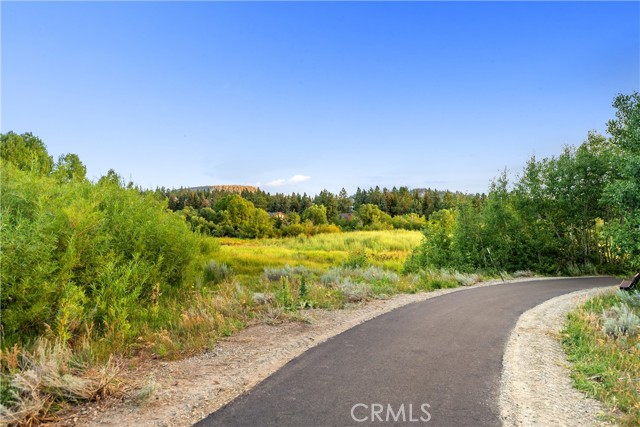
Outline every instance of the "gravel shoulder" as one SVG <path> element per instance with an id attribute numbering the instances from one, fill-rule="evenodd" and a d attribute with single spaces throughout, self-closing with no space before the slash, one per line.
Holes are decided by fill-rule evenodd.
<path id="1" fill-rule="evenodd" d="M 236 334 L 217 343 L 213 350 L 191 358 L 170 362 L 153 361 L 125 371 L 124 376 L 127 382 L 152 383 L 156 389 L 149 399 L 141 403 L 113 399 L 82 406 L 64 414 L 57 425 L 108 426 L 190 426 L 252 388 L 297 356 L 328 339 L 370 319 L 408 304 L 471 288 L 500 285 L 500 280 L 470 286 L 409 295 L 404 293 L 385 300 L 377 300 L 337 311 L 315 310 L 303 311 L 308 322 L 287 322 L 275 325 L 260 324 L 251 326 Z M 508 398 L 501 407 L 514 407 L 502 412 L 506 425 L 558 425 L 561 418 L 554 418 L 551 423 L 537 422 L 537 410 L 555 406 L 565 407 L 569 395 L 563 391 L 553 394 L 551 404 L 541 399 L 538 393 L 528 394 L 521 389 L 531 387 L 516 375 L 515 371 L 525 370 L 537 371 L 529 363 L 504 365 L 502 388 Z M 560 380 L 563 374 L 570 390 L 579 395 L 571 399 L 585 400 L 571 387 L 565 367 L 564 370 L 542 381 Z M 531 326 L 521 320 L 513 331 L 518 337 Z M 507 350 L 513 352 L 513 348 L 528 347 L 528 341 L 510 341 Z M 570 294 L 573 302 L 558 311 L 564 313 L 576 305 L 575 294 Z M 514 394 L 508 391 L 505 381 L 515 381 Z M 512 280 L 507 283 L 541 280 L 540 278 Z M 565 314 L 561 314 L 555 329 L 559 331 Z M 546 312 L 532 315 L 535 323 L 536 316 L 547 316 Z M 533 420 L 531 424 L 521 424 L 519 420 Z M 548 344 L 538 346 L 540 351 L 548 348 Z M 522 399 L 531 399 L 531 405 L 523 403 Z M 566 425 L 589 425 L 581 422 Z M 532 312 L 547 302 L 526 313 Z M 552 365 L 559 364 L 553 359 Z M 517 353 L 512 357 L 522 357 Z"/>
<path id="2" fill-rule="evenodd" d="M 582 304 L 588 299 L 601 294 L 612 292 L 612 288 L 600 288 L 571 293 L 551 299 L 529 310 L 522 315 L 512 331 L 505 350 L 501 380 L 500 405 L 501 415 L 504 427 L 521 426 L 560 425 L 570 427 L 605 426 L 612 425 L 602 420 L 607 411 L 600 402 L 589 398 L 572 386 L 569 370 L 570 365 L 560 343 L 560 335 L 567 313 Z"/>

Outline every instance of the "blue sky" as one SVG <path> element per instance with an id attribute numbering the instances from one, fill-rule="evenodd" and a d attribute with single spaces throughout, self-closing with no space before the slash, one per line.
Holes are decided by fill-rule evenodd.
<path id="1" fill-rule="evenodd" d="M 640 2 L 583 2 L 401 2 L 282 2 L 234 3 L 212 2 L 95 2 L 1 2 L 1 131 L 32 132 L 43 140 L 54 157 L 67 152 L 78 153 L 93 180 L 113 168 L 125 178 L 148 188 L 232 184 L 258 184 L 266 191 L 318 193 L 324 187 L 334 192 L 378 185 L 424 187 L 479 192 L 505 167 L 517 173 L 531 154 L 541 157 L 559 153 L 564 144 L 581 144 L 590 129 L 604 132 L 606 121 L 614 117 L 611 102 L 616 94 L 640 90 Z"/>

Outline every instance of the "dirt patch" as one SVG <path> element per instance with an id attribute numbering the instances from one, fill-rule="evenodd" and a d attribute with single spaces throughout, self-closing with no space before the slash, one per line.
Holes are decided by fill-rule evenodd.
<path id="1" fill-rule="evenodd" d="M 504 427 L 559 425 L 570 427 L 604 426 L 611 425 L 601 420 L 606 411 L 601 403 L 587 397 L 572 386 L 569 374 L 569 363 L 561 346 L 559 333 L 568 313 L 590 298 L 600 294 L 612 292 L 612 288 L 601 288 L 576 292 L 551 299 L 524 313 L 519 319 L 510 336 L 505 349 L 501 382 L 500 407 Z"/>
<path id="2" fill-rule="evenodd" d="M 252 388 L 294 358 L 311 348 L 342 332 L 368 320 L 402 306 L 446 294 L 472 288 L 497 285 L 502 282 L 494 281 L 471 286 L 409 295 L 403 294 L 384 300 L 376 300 L 342 310 L 331 311 L 321 310 L 307 310 L 303 312 L 308 322 L 288 322 L 272 326 L 263 324 L 251 326 L 233 336 L 219 342 L 212 351 L 180 361 L 168 362 L 155 361 L 127 370 L 124 375 L 126 382 L 147 382 L 157 388 L 148 400 L 137 404 L 130 401 L 109 400 L 79 407 L 63 415 L 58 425 L 111 426 L 135 425 L 140 426 L 190 426 Z M 519 282 L 542 279 L 531 278 L 514 280 Z"/>

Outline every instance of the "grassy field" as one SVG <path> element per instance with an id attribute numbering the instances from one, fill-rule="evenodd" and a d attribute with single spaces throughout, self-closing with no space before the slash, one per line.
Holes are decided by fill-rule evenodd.
<path id="1" fill-rule="evenodd" d="M 213 259 L 232 268 L 238 278 L 243 279 L 259 276 L 265 267 L 303 266 L 317 273 L 321 273 L 333 266 L 338 266 L 345 262 L 354 264 L 366 256 L 366 264 L 380 267 L 400 273 L 404 262 L 411 250 L 419 244 L 423 236 L 419 231 L 390 230 L 388 231 L 366 231 L 317 235 L 309 237 L 303 236 L 281 239 L 246 240 L 230 238 L 220 238 L 220 249 L 213 254 Z"/>
<path id="2" fill-rule="evenodd" d="M 575 386 L 589 395 L 604 402 L 615 415 L 619 424 L 627 426 L 640 426 L 640 317 L 640 292 L 634 294 L 618 294 L 596 297 L 569 315 L 563 334 L 563 345 L 572 364 L 572 376 Z"/>
<path id="3" fill-rule="evenodd" d="M 332 309 L 342 308 L 347 304 L 375 298 L 385 298 L 398 293 L 407 293 L 472 284 L 482 279 L 479 275 L 467 275 L 445 270 L 425 271 L 410 275 L 402 274 L 403 266 L 406 259 L 423 238 L 423 234 L 416 231 L 396 230 L 337 233 L 279 239 L 248 240 L 231 238 L 219 239 L 219 248 L 213 251 L 208 274 L 224 286 L 234 283 L 235 289 L 241 289 L 248 299 L 254 298 L 250 316 L 264 316 L 264 308 L 268 306 L 268 315 L 284 316 L 309 307 Z M 256 293 L 265 297 L 269 304 L 255 303 Z"/>

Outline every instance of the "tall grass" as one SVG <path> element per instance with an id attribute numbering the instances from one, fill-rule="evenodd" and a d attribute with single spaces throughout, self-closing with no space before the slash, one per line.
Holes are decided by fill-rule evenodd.
<path id="1" fill-rule="evenodd" d="M 263 241 L 264 246 L 274 246 L 283 247 L 294 250 L 312 251 L 313 250 L 346 251 L 346 252 L 364 249 L 377 252 L 388 251 L 404 251 L 408 252 L 415 248 L 421 242 L 423 235 L 417 231 L 399 230 L 388 230 L 384 231 L 361 231 L 345 233 L 327 234 L 322 234 L 308 237 L 304 236 L 281 239 L 268 239 Z"/>
<path id="2" fill-rule="evenodd" d="M 264 266 L 284 267 L 286 265 L 301 265 L 320 273 L 336 265 L 344 263 L 354 254 L 365 254 L 369 264 L 386 268 L 397 272 L 401 270 L 404 262 L 410 251 L 420 243 L 423 234 L 416 231 L 396 230 L 386 231 L 365 231 L 317 235 L 309 237 L 303 236 L 280 239 L 248 240 L 225 238 L 220 240 L 221 246 L 219 252 L 215 256 L 217 260 L 231 266 L 237 274 L 246 278 L 260 275 Z"/>

